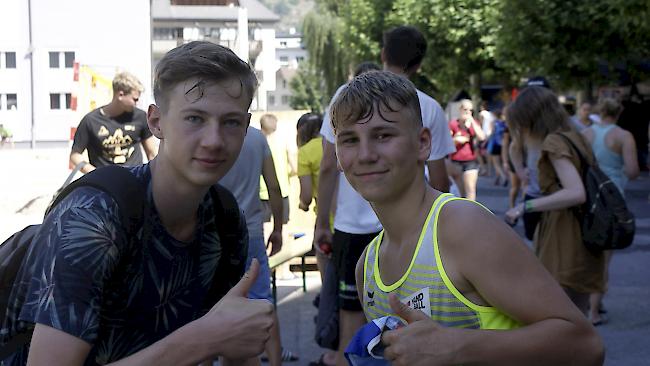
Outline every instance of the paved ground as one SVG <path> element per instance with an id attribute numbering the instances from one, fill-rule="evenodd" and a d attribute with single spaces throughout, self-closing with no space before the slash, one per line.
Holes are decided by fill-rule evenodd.
<path id="1" fill-rule="evenodd" d="M 647 198 L 650 193 L 650 177 L 646 174 L 630 184 L 626 193 L 631 208 L 637 217 L 637 233 L 634 244 L 630 248 L 616 253 L 612 261 L 610 290 L 605 300 L 610 322 L 597 328 L 605 341 L 607 349 L 606 365 L 636 366 L 650 365 L 650 265 L 650 203 Z M 43 211 L 52 194 L 67 177 L 67 149 L 59 146 L 34 151 L 20 148 L 0 150 L 0 233 L 0 242 L 27 224 L 41 222 Z M 293 365 L 307 365 L 309 360 L 316 359 L 321 351 L 313 341 L 313 319 L 317 310 L 310 304 L 320 287 L 320 280 L 316 273 L 310 273 L 307 281 L 308 291 L 303 294 L 300 279 L 279 280 L 279 314 L 284 345 L 301 356 L 301 360 Z M 499 216 L 503 216 L 507 205 L 507 189 L 493 186 L 490 179 L 480 178 L 477 198 Z M 308 219 L 298 219 L 287 231 L 309 231 L 311 226 Z M 521 232 L 520 225 L 516 230 Z"/>

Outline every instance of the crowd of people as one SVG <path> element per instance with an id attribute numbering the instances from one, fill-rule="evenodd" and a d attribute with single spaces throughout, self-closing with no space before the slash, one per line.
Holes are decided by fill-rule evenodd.
<path id="1" fill-rule="evenodd" d="M 627 181 L 640 175 L 634 136 L 616 125 L 623 106 L 612 98 L 583 103 L 572 118 L 546 82 L 526 85 L 514 100 L 492 106 L 483 101 L 477 114 L 471 99 L 459 100 L 457 118 L 448 120 L 440 104 L 409 82 L 426 56 L 427 42 L 418 29 L 402 25 L 384 33 L 380 64 L 361 62 L 351 79 L 337 90 L 324 114 L 306 113 L 296 121 L 296 142 L 281 138 L 276 115 L 262 115 L 259 129 L 250 126 L 250 107 L 258 80 L 250 66 L 225 47 L 202 41 L 186 43 L 167 53 L 155 68 L 153 91 L 155 101 L 146 112 L 135 108 L 144 86 L 126 71 L 115 76 L 111 103 L 90 112 L 80 122 L 70 154 L 70 163 L 88 174 L 106 165 L 123 165 L 140 181 L 146 192 L 143 229 L 128 237 L 116 198 L 94 187 L 78 187 L 49 213 L 29 249 L 10 298 L 0 345 L 11 348 L 1 365 L 210 364 L 219 357 L 223 365 L 281 364 L 298 360 L 298 356 L 281 345 L 279 317 L 271 304 L 269 259 L 283 248 L 283 225 L 288 223 L 290 208 L 315 212 L 314 249 L 323 285 L 337 290 L 319 299 L 337 303 L 338 340 L 311 365 L 349 365 L 346 348 L 367 323 L 396 316 L 405 324 L 381 335 L 384 362 L 397 365 L 508 364 L 602 365 L 605 348 L 594 327 L 607 321 L 602 301 L 607 288 L 610 252 L 593 252 L 583 246 L 580 225 L 573 209 L 585 202 L 584 170 L 597 163 L 623 194 Z M 506 219 L 495 216 L 477 201 L 477 180 L 483 174 L 494 174 L 494 185 L 510 187 Z M 225 235 L 216 219 L 225 202 L 218 202 L 211 187 L 217 183 L 229 190 L 242 215 L 235 235 Z M 300 185 L 299 202 L 289 201 L 289 177 L 297 175 Z M 511 227 L 521 218 L 533 252 Z"/>

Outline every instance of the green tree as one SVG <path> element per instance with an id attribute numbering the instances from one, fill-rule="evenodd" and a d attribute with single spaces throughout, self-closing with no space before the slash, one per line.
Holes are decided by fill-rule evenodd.
<path id="1" fill-rule="evenodd" d="M 326 97 L 323 93 L 322 84 L 320 74 L 307 63 L 302 63 L 299 67 L 296 75 L 291 80 L 289 85 L 292 91 L 289 101 L 291 108 L 299 110 L 310 110 L 316 113 L 322 113 L 324 104 L 327 103 Z"/>
<path id="2" fill-rule="evenodd" d="M 499 22 L 501 26 L 497 35 L 496 50 L 495 56 L 499 63 L 523 75 L 539 74 L 547 76 L 559 87 L 579 87 L 589 89 L 593 83 L 605 82 L 618 76 L 614 73 L 609 73 L 609 78 L 602 69 L 624 66 L 632 74 L 644 73 L 639 67 L 642 61 L 650 59 L 650 3 L 646 0 L 594 0 L 590 1 L 540 0 L 519 1 L 515 0 L 500 0 Z"/>

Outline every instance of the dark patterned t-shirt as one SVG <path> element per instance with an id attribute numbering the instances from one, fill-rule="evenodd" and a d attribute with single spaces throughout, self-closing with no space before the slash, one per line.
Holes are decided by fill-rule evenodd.
<path id="1" fill-rule="evenodd" d="M 0 336 L 6 339 L 38 322 L 65 332 L 92 344 L 92 348 L 85 364 L 90 365 L 104 364 L 124 358 L 152 344 L 205 313 L 204 300 L 216 270 L 235 273 L 219 273 L 218 277 L 233 286 L 243 273 L 245 257 L 236 271 L 217 268 L 222 249 L 212 213 L 212 201 L 208 193 L 198 209 L 198 222 L 194 240 L 189 243 L 181 242 L 173 238 L 164 228 L 152 202 L 152 197 L 148 188 L 150 240 L 142 241 L 143 229 L 139 230 L 135 239 L 130 241 L 121 225 L 117 204 L 109 195 L 93 188 L 83 187 L 77 189 L 56 206 L 43 223 L 28 253 L 28 257 L 20 271 L 10 299 L 7 319 Z M 0 364 L 5 365 L 26 365 L 28 350 L 26 346 Z M 130 169 L 150 188 L 148 164 Z M 243 237 L 240 244 L 245 246 L 247 238 Z M 242 219 L 239 226 L 246 226 Z"/>

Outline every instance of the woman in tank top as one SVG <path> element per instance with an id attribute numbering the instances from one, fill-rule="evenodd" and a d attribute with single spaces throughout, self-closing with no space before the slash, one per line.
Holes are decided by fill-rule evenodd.
<path id="1" fill-rule="evenodd" d="M 602 123 L 592 125 L 581 131 L 590 144 L 599 167 L 615 184 L 622 194 L 628 179 L 635 179 L 639 174 L 639 170 L 635 140 L 631 133 L 615 125 L 622 110 L 621 103 L 610 98 L 604 98 L 598 106 Z M 598 292 L 590 295 L 590 317 L 592 324 L 597 325 L 603 324 L 607 319 L 602 315 L 605 311 L 602 305 L 603 293 Z M 606 251 L 606 258 L 605 279 L 607 282 L 609 275 L 608 267 L 611 259 L 612 251 Z"/>

